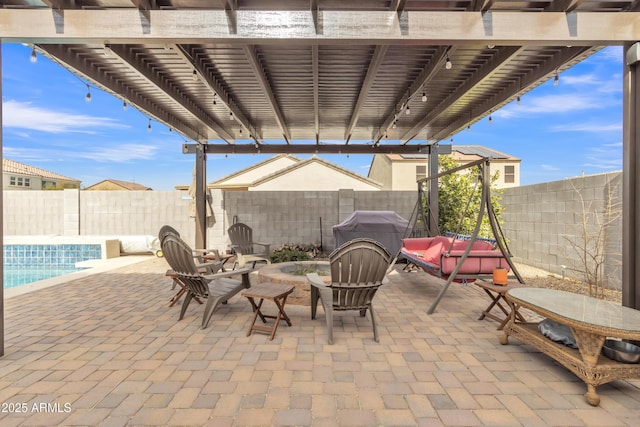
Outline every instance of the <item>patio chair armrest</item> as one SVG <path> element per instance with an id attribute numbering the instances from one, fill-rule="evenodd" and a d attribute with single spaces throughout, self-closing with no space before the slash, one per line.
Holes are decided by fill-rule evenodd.
<path id="1" fill-rule="evenodd" d="M 258 242 L 253 242 L 254 246 L 255 245 L 263 246 L 265 251 L 265 252 L 269 252 L 271 244 L 260 243 Z"/>
<path id="2" fill-rule="evenodd" d="M 307 275 L 307 279 L 310 285 L 320 289 L 328 288 L 328 284 L 321 280 L 321 279 L 317 273 L 308 273 Z"/>
<path id="3" fill-rule="evenodd" d="M 247 275 L 256 270 L 252 268 L 240 268 L 242 269 L 238 269 L 231 271 L 204 275 L 205 279 L 212 280 L 239 275 Z"/>

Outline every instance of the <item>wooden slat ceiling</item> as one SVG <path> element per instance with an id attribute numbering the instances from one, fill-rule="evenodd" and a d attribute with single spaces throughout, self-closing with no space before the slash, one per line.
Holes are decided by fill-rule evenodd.
<path id="1" fill-rule="evenodd" d="M 49 56 L 78 75 L 193 140 L 208 143 L 243 144 L 306 143 L 319 144 L 407 144 L 414 140 L 436 142 L 446 139 L 609 44 L 632 40 L 592 40 L 582 36 L 583 15 L 598 13 L 638 15 L 638 0 L 464 1 L 397 0 L 393 1 L 298 0 L 288 1 L 235 0 L 204 1 L 195 0 L 0 0 L 0 37 L 33 45 L 38 53 Z M 543 41 L 553 37 L 553 30 L 539 28 L 540 40 L 527 36 L 491 41 L 494 18 L 510 12 L 532 14 L 563 18 L 569 37 L 552 43 Z M 429 19 L 436 12 L 450 12 L 456 36 L 450 40 L 410 37 L 417 23 Z M 100 29 L 82 28 L 73 12 L 86 13 L 89 20 L 91 11 L 108 11 L 137 13 L 136 25 L 113 22 Z M 36 23 L 45 9 L 56 30 L 12 30 L 6 21 L 23 17 L 15 11 L 30 13 Z M 178 11 L 186 12 L 184 25 L 158 30 L 157 18 Z M 344 32 L 343 16 L 377 36 L 368 38 Z M 468 16 L 484 26 L 484 36 L 466 40 L 472 30 L 462 23 Z M 210 26 L 203 25 L 197 38 L 190 33 L 193 19 L 201 16 L 212 21 Z M 215 19 L 224 15 L 224 29 Z M 312 30 L 311 36 L 304 33 L 307 24 Z M 137 39 L 131 35 L 142 29 Z M 630 33 L 637 35 L 637 24 Z"/>

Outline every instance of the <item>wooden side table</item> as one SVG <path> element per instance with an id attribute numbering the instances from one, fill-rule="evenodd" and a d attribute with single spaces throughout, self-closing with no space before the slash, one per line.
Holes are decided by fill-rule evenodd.
<path id="1" fill-rule="evenodd" d="M 510 312 L 507 308 L 509 306 L 505 296 L 509 290 L 522 287 L 518 284 L 497 285 L 489 282 L 478 280 L 473 283 L 483 289 L 490 298 L 491 302 L 481 314 L 478 320 L 482 320 L 486 317 L 499 322 L 498 330 L 502 330 L 508 321 Z M 490 312 L 496 307 L 501 310 L 504 315 L 503 319 Z M 524 318 L 517 310 L 515 315 L 519 321 L 525 322 Z M 502 303 L 503 301 L 507 306 L 506 308 Z"/>
<path id="2" fill-rule="evenodd" d="M 247 337 L 254 331 L 270 333 L 270 340 L 273 340 L 281 318 L 285 320 L 289 326 L 293 325 L 284 310 L 287 296 L 293 292 L 294 287 L 290 285 L 267 282 L 250 288 L 242 292 L 242 296 L 247 297 L 252 306 L 254 314 L 251 324 L 247 333 Z M 273 301 L 278 308 L 278 312 L 276 316 L 263 314 L 261 310 L 262 305 L 265 299 Z M 258 317 L 266 324 L 266 318 L 275 319 L 274 324 L 270 326 L 262 325 L 255 325 Z M 256 305 L 255 299 L 259 297 L 259 301 Z"/>

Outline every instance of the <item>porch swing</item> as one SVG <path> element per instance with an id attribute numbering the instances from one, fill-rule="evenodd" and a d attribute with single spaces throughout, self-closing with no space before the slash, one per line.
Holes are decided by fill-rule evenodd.
<path id="1" fill-rule="evenodd" d="M 428 310 L 427 314 L 432 314 L 452 282 L 470 283 L 478 279 L 491 277 L 495 268 L 503 268 L 511 272 L 511 277 L 515 277 L 520 283 L 524 282 L 512 261 L 509 249 L 491 202 L 490 185 L 490 158 L 484 158 L 418 181 L 418 200 L 410 221 L 414 221 L 411 236 L 418 234 L 418 227 L 423 227 L 429 237 L 413 237 L 403 239 L 401 256 L 431 275 L 445 280 L 445 284 Z M 458 230 L 440 235 L 439 230 L 428 230 L 428 219 L 423 208 L 424 191 L 422 186 L 428 181 L 475 166 L 479 166 L 479 175 L 473 192 L 459 221 Z M 472 199 L 479 185 L 481 188 L 480 206 L 473 233 L 468 236 L 460 234 L 460 228 L 467 213 Z M 484 238 L 478 236 L 485 213 L 487 215 L 494 239 Z"/>

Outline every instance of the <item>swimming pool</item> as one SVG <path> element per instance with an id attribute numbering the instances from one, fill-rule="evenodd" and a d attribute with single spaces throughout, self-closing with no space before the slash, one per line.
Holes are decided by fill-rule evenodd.
<path id="1" fill-rule="evenodd" d="M 77 268 L 76 263 L 93 259 L 100 259 L 102 254 L 102 248 L 100 244 L 10 244 L 4 246 L 4 288 L 6 289 L 83 270 L 83 268 Z"/>
<path id="2" fill-rule="evenodd" d="M 5 267 L 3 272 L 4 288 L 7 289 L 38 281 L 47 279 L 83 270 L 83 268 L 68 267 L 70 268 L 40 266 L 41 267 L 31 267 L 27 269 L 20 267 Z"/>

